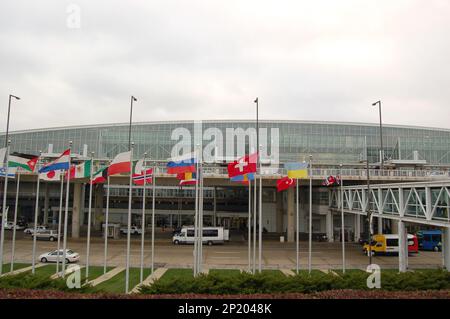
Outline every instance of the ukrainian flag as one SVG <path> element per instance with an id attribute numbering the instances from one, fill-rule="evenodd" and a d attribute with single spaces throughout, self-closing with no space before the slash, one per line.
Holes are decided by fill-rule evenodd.
<path id="1" fill-rule="evenodd" d="M 309 177 L 308 172 L 308 163 L 292 162 L 294 163 L 285 163 L 284 166 L 287 170 L 288 177 L 290 178 L 301 179 L 305 179 Z"/>

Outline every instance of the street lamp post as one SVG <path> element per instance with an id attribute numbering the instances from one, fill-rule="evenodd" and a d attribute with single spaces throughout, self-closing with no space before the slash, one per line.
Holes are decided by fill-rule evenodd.
<path id="1" fill-rule="evenodd" d="M 130 110 L 130 114 L 129 129 L 129 140 L 128 142 L 129 150 L 131 150 L 131 135 L 132 119 L 133 105 L 133 101 L 137 101 L 137 99 L 133 96 L 131 96 Z"/>
<path id="2" fill-rule="evenodd" d="M 380 100 L 371 104 L 373 105 L 371 106 L 376 106 L 378 103 L 379 108 L 379 112 L 380 128 L 380 167 L 382 171 L 384 167 L 384 155 L 383 142 L 382 123 L 381 103 L 381 101 Z"/>
<path id="3" fill-rule="evenodd" d="M 9 134 L 9 128 L 10 112 L 11 102 L 11 98 L 15 98 L 16 100 L 20 100 L 20 97 L 15 96 L 10 94 L 9 97 L 8 109 L 7 118 L 7 125 L 5 139 L 5 147 L 7 147 Z"/>

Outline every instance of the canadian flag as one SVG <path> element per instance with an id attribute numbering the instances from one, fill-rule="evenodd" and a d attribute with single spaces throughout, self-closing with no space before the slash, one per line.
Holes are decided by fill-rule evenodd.
<path id="1" fill-rule="evenodd" d="M 125 173 L 129 173 L 131 170 L 131 151 L 127 151 L 129 152 L 124 152 L 117 155 L 113 160 L 111 164 L 108 169 L 108 174 L 109 176 L 117 174 Z"/>

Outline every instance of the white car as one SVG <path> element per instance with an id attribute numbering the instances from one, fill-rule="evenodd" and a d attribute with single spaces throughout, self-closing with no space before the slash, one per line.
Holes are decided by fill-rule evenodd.
<path id="1" fill-rule="evenodd" d="M 6 230 L 13 230 L 14 228 L 14 223 L 12 222 L 6 222 L 4 228 Z M 16 230 L 20 230 L 24 229 L 24 227 L 19 225 L 16 225 L 15 228 Z"/>
<path id="2" fill-rule="evenodd" d="M 138 226 L 131 226 L 130 229 L 130 234 L 142 234 L 142 229 L 137 227 Z M 123 234 L 127 234 L 128 232 L 128 231 L 127 227 L 123 227 L 125 228 L 121 228 L 120 231 Z"/>
<path id="3" fill-rule="evenodd" d="M 64 252 L 65 251 L 61 249 L 59 250 L 60 251 L 56 250 L 40 255 L 39 258 L 40 262 L 44 263 L 51 262 L 57 262 L 58 254 L 59 251 L 59 261 L 62 262 Z M 80 257 L 79 254 L 69 249 L 66 249 L 66 263 L 73 263 L 79 261 Z"/>
<path id="4" fill-rule="evenodd" d="M 42 231 L 35 233 L 37 234 L 32 234 L 32 239 L 35 235 L 37 240 L 45 240 L 54 241 L 58 239 L 58 235 L 58 231 L 54 230 L 45 230 L 47 231 Z M 62 234 L 60 234 L 59 236 L 61 239 L 62 235 Z"/>
<path id="5" fill-rule="evenodd" d="M 34 227 L 28 227 L 30 228 L 26 228 L 24 231 L 25 234 L 33 234 L 34 232 Z M 42 232 L 47 230 L 47 227 L 45 226 L 37 226 L 37 233 Z"/>

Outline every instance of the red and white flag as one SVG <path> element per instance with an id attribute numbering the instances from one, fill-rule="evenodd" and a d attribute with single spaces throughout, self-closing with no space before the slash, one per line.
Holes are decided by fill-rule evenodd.
<path id="1" fill-rule="evenodd" d="M 143 171 L 139 174 L 134 174 L 132 175 L 133 183 L 136 185 L 144 185 L 144 181 L 146 185 L 147 184 L 151 184 L 152 183 L 152 179 L 153 169 L 149 168 L 151 169 L 147 169 L 145 172 Z"/>
<path id="2" fill-rule="evenodd" d="M 248 174 L 252 173 L 256 173 L 257 165 L 257 153 L 247 155 L 243 157 L 238 160 L 228 164 L 228 172 L 229 178 L 235 177 L 236 176 Z"/>
<path id="3" fill-rule="evenodd" d="M 117 155 L 113 160 L 111 164 L 108 169 L 108 174 L 109 176 L 123 173 L 129 173 L 131 170 L 131 151 L 127 151 L 129 152 L 124 152 Z"/>
<path id="4" fill-rule="evenodd" d="M 292 178 L 286 177 L 284 177 L 279 180 L 277 180 L 277 190 L 278 192 L 286 190 L 292 187 L 296 186 L 296 180 Z"/>
<path id="5" fill-rule="evenodd" d="M 39 176 L 40 179 L 46 181 L 60 181 L 61 171 L 59 170 L 55 170 L 57 171 L 51 171 L 43 173 L 40 173 Z"/>

